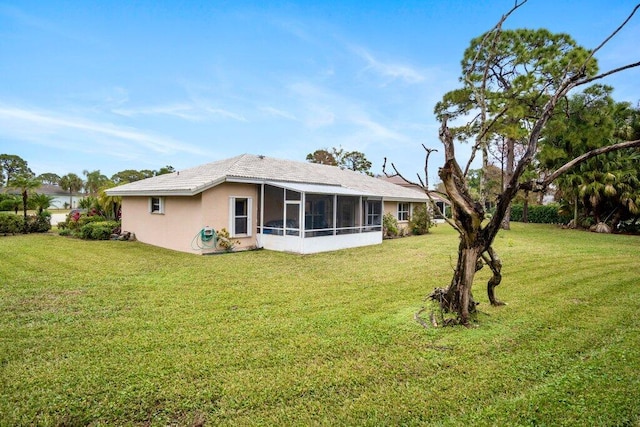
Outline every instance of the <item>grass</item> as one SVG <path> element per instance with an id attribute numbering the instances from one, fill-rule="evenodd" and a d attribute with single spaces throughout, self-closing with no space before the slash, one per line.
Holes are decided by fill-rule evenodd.
<path id="1" fill-rule="evenodd" d="M 640 238 L 631 236 L 600 235 L 545 226 L 514 224 L 512 231 L 500 233 L 495 245 L 504 263 L 504 278 L 497 291 L 507 307 L 489 307 L 484 288 L 489 271 L 479 271 L 474 297 L 482 303 L 476 328 L 423 329 L 412 319 L 428 292 L 449 282 L 457 244 L 456 234 L 444 225 L 425 236 L 385 241 L 383 245 L 308 256 L 259 251 L 206 257 L 178 253 L 131 242 L 89 242 L 48 235 L 0 237 L 0 425 L 439 425 L 640 425 Z"/>

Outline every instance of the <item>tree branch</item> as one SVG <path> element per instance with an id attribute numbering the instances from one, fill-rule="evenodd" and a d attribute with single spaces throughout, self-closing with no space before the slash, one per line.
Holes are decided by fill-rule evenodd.
<path id="1" fill-rule="evenodd" d="M 566 163 L 544 179 L 544 180 L 536 182 L 536 187 L 531 190 L 535 191 L 543 191 L 557 178 L 579 164 L 589 159 L 598 155 L 628 148 L 633 148 L 640 147 L 640 140 L 635 140 L 618 143 L 608 146 L 597 148 L 577 157 Z M 526 189 L 526 184 L 521 187 Z"/>
<path id="2" fill-rule="evenodd" d="M 640 4 L 637 4 L 629 15 L 618 28 L 614 31 L 598 46 L 592 50 L 587 61 L 594 57 L 597 51 L 598 51 L 616 35 L 630 20 L 636 12 L 640 7 Z"/>
<path id="3" fill-rule="evenodd" d="M 576 86 L 587 84 L 593 81 L 601 79 L 613 74 L 629 69 L 634 68 L 640 66 L 640 61 L 634 63 L 628 64 L 624 66 L 616 68 L 589 78 L 586 78 L 580 81 Z"/>

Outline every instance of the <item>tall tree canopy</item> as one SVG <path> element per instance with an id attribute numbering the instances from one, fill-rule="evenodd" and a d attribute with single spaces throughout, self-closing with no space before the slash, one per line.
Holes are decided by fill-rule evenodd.
<path id="1" fill-rule="evenodd" d="M 54 173 L 53 173 L 47 172 L 49 173 L 43 173 L 37 176 L 37 179 L 41 181 L 44 184 L 54 185 L 58 185 L 61 178 L 60 176 Z"/>
<path id="2" fill-rule="evenodd" d="M 6 154 L 0 154 L 0 187 L 4 187 L 8 186 L 12 178 L 19 176 L 28 176 L 33 177 L 34 174 L 28 166 L 27 161 L 16 155 Z"/>
<path id="3" fill-rule="evenodd" d="M 341 148 L 337 148 L 333 147 L 331 150 L 325 149 L 321 149 L 317 150 L 312 153 L 307 154 L 306 160 L 312 163 L 324 164 L 326 165 L 337 166 L 343 169 L 347 169 L 367 174 L 368 175 L 373 175 L 370 171 L 372 164 L 366 157 L 364 153 L 357 151 L 346 151 Z"/>
<path id="4" fill-rule="evenodd" d="M 167 174 L 175 172 L 174 166 L 168 165 L 166 166 L 165 166 L 156 171 L 155 171 L 154 175 L 158 176 L 159 175 Z"/>
<path id="5" fill-rule="evenodd" d="M 307 154 L 306 159 L 309 163 L 314 163 L 334 166 L 338 166 L 338 162 L 336 158 L 336 150 L 334 147 L 331 152 L 327 149 L 319 149 L 311 153 Z"/>
<path id="6" fill-rule="evenodd" d="M 143 171 L 133 170 L 134 169 L 125 170 L 115 173 L 117 174 L 112 175 L 111 180 L 116 184 L 123 184 L 137 181 L 148 178 L 154 174 L 148 174 Z"/>
<path id="7" fill-rule="evenodd" d="M 102 174 L 101 174 L 100 170 L 96 170 L 92 171 L 84 170 L 83 173 L 86 179 L 84 185 L 85 190 L 90 196 L 95 197 L 97 196 L 99 190 L 106 185 L 110 183 L 109 178 Z"/>

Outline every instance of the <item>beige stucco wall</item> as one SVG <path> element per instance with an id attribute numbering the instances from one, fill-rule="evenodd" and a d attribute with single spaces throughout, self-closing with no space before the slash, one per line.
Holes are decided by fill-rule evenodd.
<path id="1" fill-rule="evenodd" d="M 398 211 L 398 203 L 400 202 L 394 201 L 385 201 L 383 206 L 384 214 L 391 213 L 393 217 L 397 219 Z M 409 221 L 402 221 L 398 220 L 398 225 L 399 231 L 403 228 L 407 234 L 409 231 L 408 224 L 409 226 Z M 423 205 L 423 202 L 415 203 L 417 202 L 409 202 L 409 216 L 411 216 L 415 207 L 419 205 Z"/>
<path id="2" fill-rule="evenodd" d="M 135 233 L 137 239 L 142 242 L 170 249 L 192 253 L 208 252 L 197 249 L 197 245 L 193 245 L 194 238 L 204 226 L 209 226 L 218 231 L 224 228 L 230 231 L 229 203 L 231 197 L 252 198 L 251 227 L 251 236 L 233 238 L 241 243 L 236 245 L 237 249 L 244 249 L 256 246 L 256 230 L 258 206 L 258 186 L 251 184 L 224 183 L 195 196 L 172 196 L 164 197 L 164 213 L 149 213 L 149 197 L 123 197 L 122 204 L 122 230 Z"/>
<path id="3" fill-rule="evenodd" d="M 171 249 L 188 252 L 194 252 L 191 248 L 191 240 L 202 227 L 200 203 L 201 197 L 197 195 L 192 197 L 164 197 L 164 213 L 149 213 L 149 197 L 123 197 L 122 204 L 122 230 L 134 233 L 139 241 Z"/>
<path id="4" fill-rule="evenodd" d="M 259 196 L 259 186 L 254 184 L 230 183 L 225 183 L 205 191 L 202 195 L 202 215 L 203 225 L 207 225 L 212 227 L 219 231 L 223 228 L 231 232 L 230 203 L 230 198 L 248 198 L 252 199 L 252 211 L 250 216 L 251 226 L 251 236 L 243 237 L 233 237 L 234 241 L 239 241 L 240 243 L 235 245 L 237 249 L 244 249 L 256 247 L 256 226 L 258 222 Z"/>

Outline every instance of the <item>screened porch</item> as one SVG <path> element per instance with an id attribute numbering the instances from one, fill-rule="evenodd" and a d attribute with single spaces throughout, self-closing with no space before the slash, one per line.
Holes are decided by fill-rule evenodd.
<path id="1" fill-rule="evenodd" d="M 382 242 L 382 199 L 365 193 L 338 186 L 311 184 L 269 182 L 261 184 L 259 201 L 257 230 L 259 243 L 263 248 L 305 253 L 311 253 L 373 244 Z"/>

